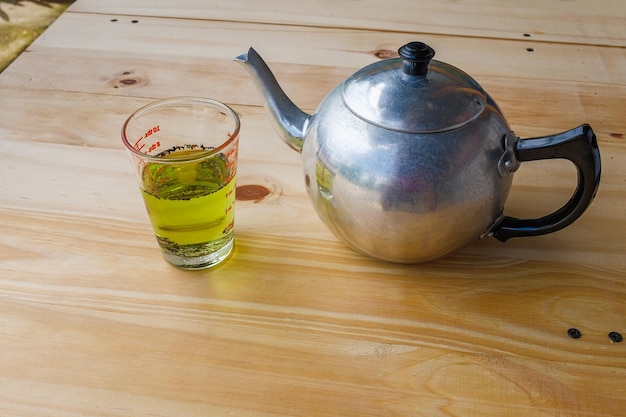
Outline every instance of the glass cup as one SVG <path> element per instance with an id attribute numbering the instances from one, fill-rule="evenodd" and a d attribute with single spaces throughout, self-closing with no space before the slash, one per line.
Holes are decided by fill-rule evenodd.
<path id="1" fill-rule="evenodd" d="M 234 240 L 233 230 L 236 175 L 240 122 L 236 113 L 225 104 L 207 98 L 181 97 L 158 101 L 137 110 L 124 122 L 121 139 L 129 152 L 134 170 L 156 238 L 166 260 L 175 266 L 185 269 L 198 269 L 216 266 L 228 258 L 233 248 Z"/>

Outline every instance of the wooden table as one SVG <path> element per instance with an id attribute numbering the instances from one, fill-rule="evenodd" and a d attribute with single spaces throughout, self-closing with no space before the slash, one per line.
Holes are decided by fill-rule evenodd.
<path id="1" fill-rule="evenodd" d="M 626 342 L 614 343 L 607 336 L 612 330 L 626 335 L 626 11 L 622 0 L 566 1 L 527 0 L 523 2 L 432 0 L 205 1 L 195 0 L 79 0 L 0 76 L 0 414 L 4 416 L 306 416 L 603 417 L 626 415 Z M 253 45 L 267 60 L 290 97 L 305 110 L 312 111 L 331 88 L 363 66 L 395 54 L 397 47 L 418 39 L 435 47 L 438 59 L 460 67 L 477 79 L 497 101 L 518 136 L 528 137 L 554 133 L 585 123 L 593 125 L 603 157 L 602 182 L 595 201 L 576 223 L 553 235 L 500 242 L 486 238 L 445 259 L 421 265 L 389 264 L 360 256 L 337 240 L 319 220 L 306 196 L 299 156 L 275 135 L 248 74 L 231 59 Z M 214 270 L 191 272 L 175 269 L 161 258 L 120 138 L 121 123 L 133 110 L 155 99 L 182 95 L 205 95 L 231 104 L 242 117 L 238 186 L 253 186 L 259 193 L 236 202 L 236 252 L 226 264 Z M 538 216 L 559 207 L 573 193 L 575 170 L 567 161 L 524 163 L 516 175 L 506 209 L 508 215 Z M 580 339 L 568 337 L 569 327 L 581 330 Z"/>

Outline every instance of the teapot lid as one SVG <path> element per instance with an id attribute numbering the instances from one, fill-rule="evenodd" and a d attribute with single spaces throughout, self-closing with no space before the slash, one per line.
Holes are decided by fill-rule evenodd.
<path id="1" fill-rule="evenodd" d="M 355 115 L 368 122 L 391 130 L 413 133 L 431 133 L 455 129 L 477 118 L 486 106 L 486 94 L 480 85 L 467 74 L 455 67 L 442 62 L 431 60 L 435 53 L 433 49 L 421 42 L 412 42 L 399 49 L 400 58 L 390 59 L 371 64 L 358 71 L 344 82 L 342 93 L 345 104 Z"/>

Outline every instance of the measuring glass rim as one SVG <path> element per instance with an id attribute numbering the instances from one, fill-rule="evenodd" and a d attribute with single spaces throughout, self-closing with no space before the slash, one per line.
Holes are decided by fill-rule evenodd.
<path id="1" fill-rule="evenodd" d="M 144 159 L 149 160 L 159 161 L 159 163 L 174 163 L 184 161 L 192 161 L 201 159 L 212 156 L 221 152 L 235 141 L 238 137 L 240 129 L 240 119 L 236 112 L 229 106 L 217 100 L 208 98 L 191 96 L 181 96 L 162 99 L 152 102 L 137 109 L 125 120 L 121 130 L 122 141 L 126 148 L 134 154 Z M 128 126 L 132 120 L 153 109 L 176 103 L 185 104 L 199 104 L 205 106 L 217 107 L 227 112 L 232 116 L 235 126 L 228 139 L 219 146 L 191 156 L 161 158 L 157 155 L 149 155 L 135 148 L 129 141 L 126 132 Z"/>

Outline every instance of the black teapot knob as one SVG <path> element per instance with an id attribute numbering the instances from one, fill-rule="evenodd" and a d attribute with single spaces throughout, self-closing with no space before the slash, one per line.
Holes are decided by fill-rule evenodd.
<path id="1" fill-rule="evenodd" d="M 401 47 L 398 51 L 399 55 L 403 58 L 403 72 L 409 75 L 424 76 L 427 72 L 430 60 L 434 57 L 435 53 L 434 49 L 422 42 L 411 42 Z"/>

